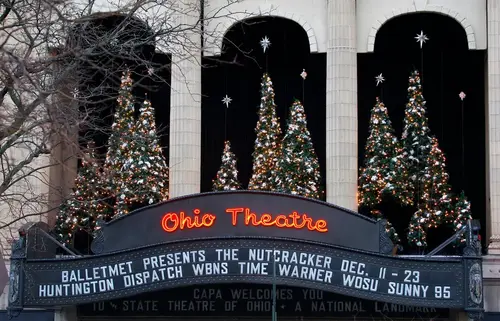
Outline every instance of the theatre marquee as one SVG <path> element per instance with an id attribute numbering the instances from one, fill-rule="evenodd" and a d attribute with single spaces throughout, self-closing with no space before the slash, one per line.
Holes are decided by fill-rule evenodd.
<path id="1" fill-rule="evenodd" d="M 465 255 L 454 257 L 400 257 L 388 255 L 393 246 L 386 233 L 384 225 L 360 215 L 322 202 L 279 194 L 245 191 L 202 194 L 176 199 L 132 213 L 105 224 L 92 244 L 95 255 L 57 258 L 48 256 L 38 260 L 40 249 L 32 245 L 40 242 L 39 229 L 33 228 L 15 244 L 12 255 L 10 305 L 11 309 L 61 306 L 99 302 L 181 287 L 230 284 L 234 283 L 289 286 L 317 290 L 362 299 L 399 305 L 451 309 L 464 309 L 472 313 L 481 313 L 483 304 L 481 260 L 472 229 L 468 233 Z M 352 238 L 353 231 L 364 237 Z"/>

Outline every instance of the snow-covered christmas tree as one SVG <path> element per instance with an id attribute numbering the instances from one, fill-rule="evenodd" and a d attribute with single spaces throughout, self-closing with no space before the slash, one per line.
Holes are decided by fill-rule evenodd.
<path id="1" fill-rule="evenodd" d="M 154 204 L 168 199 L 168 182 L 169 176 L 168 169 L 165 158 L 163 154 L 157 134 L 154 111 L 149 100 L 145 100 L 140 109 L 140 115 L 135 126 L 134 141 L 129 150 L 129 156 L 126 160 L 122 168 L 120 193 L 117 194 L 118 210 L 118 215 L 122 215 L 127 213 L 127 209 L 131 206 L 142 206 Z"/>
<path id="2" fill-rule="evenodd" d="M 275 191 L 279 185 L 278 176 L 277 163 L 281 156 L 281 149 L 280 145 L 281 135 L 281 130 L 278 118 L 276 112 L 276 106 L 274 100 L 275 95 L 270 76 L 266 73 L 262 76 L 261 89 L 261 101 L 258 113 L 259 118 L 255 129 L 256 137 L 253 155 L 253 172 L 247 189 L 254 190 Z"/>
<path id="3" fill-rule="evenodd" d="M 224 149 L 221 160 L 221 165 L 216 177 L 213 181 L 213 191 L 219 191 L 236 190 L 241 188 L 241 184 L 238 180 L 238 172 L 236 164 L 236 156 L 231 150 L 230 142 L 226 140 L 225 144 Z"/>
<path id="4" fill-rule="evenodd" d="M 281 157 L 278 161 L 277 165 L 279 176 L 279 184 L 277 190 L 281 192 L 318 199 L 323 196 L 321 185 L 319 161 L 314 149 L 310 133 L 307 127 L 306 117 L 304 108 L 300 101 L 295 100 L 290 109 L 287 128 L 282 143 L 282 150 Z"/>

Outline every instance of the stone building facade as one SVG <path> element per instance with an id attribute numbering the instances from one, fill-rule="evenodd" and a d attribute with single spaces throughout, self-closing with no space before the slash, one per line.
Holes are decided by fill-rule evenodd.
<path id="1" fill-rule="evenodd" d="M 326 185 L 328 202 L 353 210 L 357 209 L 356 201 L 358 166 L 357 73 L 357 53 L 373 52 L 377 32 L 384 23 L 395 17 L 426 12 L 432 12 L 451 17 L 461 24 L 467 35 L 469 50 L 487 50 L 487 66 L 485 71 L 487 80 L 486 99 L 486 145 L 487 221 L 488 253 L 484 258 L 483 272 L 484 276 L 485 306 L 486 312 L 500 312 L 500 220 L 500 2 L 493 0 L 317 0 L 300 1 L 278 0 L 243 0 L 230 7 L 237 14 L 209 22 L 205 27 L 212 36 L 204 39 L 204 52 L 191 53 L 185 57 L 172 55 L 172 64 L 178 70 L 172 70 L 169 145 L 169 163 L 177 165 L 170 168 L 170 194 L 174 197 L 200 192 L 201 144 L 201 68 L 198 60 L 203 56 L 219 55 L 223 36 L 234 23 L 246 18 L 261 15 L 277 16 L 293 20 L 302 26 L 308 35 L 311 52 L 326 53 L 327 60 L 326 113 Z M 72 321 L 76 318 L 73 310 L 64 310 L 57 314 L 56 319 Z M 204 5 L 212 8 L 223 7 L 227 0 L 207 0 Z M 184 24 L 196 23 L 196 17 L 178 17 Z M 200 36 L 192 34 L 192 43 L 201 42 Z M 60 182 L 72 181 L 63 176 Z M 4 309 L 7 300 L 0 300 Z M 61 171 L 50 175 L 60 176 Z"/>

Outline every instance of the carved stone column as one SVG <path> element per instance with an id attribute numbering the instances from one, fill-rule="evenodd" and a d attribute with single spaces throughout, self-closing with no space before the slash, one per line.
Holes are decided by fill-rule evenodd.
<path id="1" fill-rule="evenodd" d="M 326 185 L 328 202 L 353 210 L 357 210 L 357 169 L 358 165 L 357 144 L 357 80 L 356 19 L 356 8 L 355 1 L 349 0 L 328 0 L 327 80 L 326 99 L 327 103 L 326 122 Z"/>
<path id="2" fill-rule="evenodd" d="M 488 156 L 487 181 L 489 185 L 489 212 L 490 216 L 488 220 L 490 241 L 488 254 L 500 254 L 500 67 L 500 4 L 496 1 L 487 1 L 488 23 L 487 27 L 488 31 L 488 110 L 487 114 L 488 118 L 488 141 L 487 148 Z"/>
<path id="3" fill-rule="evenodd" d="M 201 142 L 201 36 L 198 30 L 183 28 L 188 30 L 178 37 L 185 40 L 182 45 L 174 49 L 172 56 L 172 69 L 169 150 L 170 181 L 169 185 L 171 198 L 200 192 Z M 177 24 L 185 26 L 194 26 L 200 18 L 190 8 L 196 6 L 196 1 L 189 0 L 183 5 L 190 7 L 186 10 L 180 10 Z M 184 12 L 190 12 L 190 14 L 181 14 Z"/>

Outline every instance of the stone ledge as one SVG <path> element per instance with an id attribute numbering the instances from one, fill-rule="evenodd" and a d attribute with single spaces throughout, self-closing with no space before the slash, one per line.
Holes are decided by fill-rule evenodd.
<path id="1" fill-rule="evenodd" d="M 500 279 L 500 255 L 485 255 L 487 256 L 483 256 L 483 278 L 486 279 Z"/>

